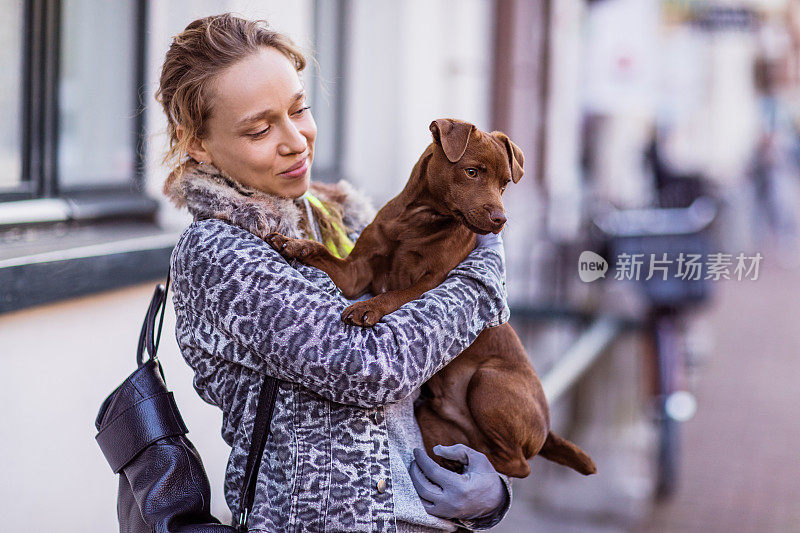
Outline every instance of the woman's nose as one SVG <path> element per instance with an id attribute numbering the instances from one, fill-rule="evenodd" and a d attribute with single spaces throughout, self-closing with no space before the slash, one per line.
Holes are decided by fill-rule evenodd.
<path id="1" fill-rule="evenodd" d="M 289 155 L 295 153 L 301 153 L 305 151 L 308 145 L 307 140 L 305 136 L 292 121 L 287 121 L 283 129 L 283 138 L 279 148 L 281 155 Z"/>

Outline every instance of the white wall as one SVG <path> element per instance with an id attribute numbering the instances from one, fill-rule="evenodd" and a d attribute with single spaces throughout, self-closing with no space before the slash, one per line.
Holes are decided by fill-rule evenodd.
<path id="1" fill-rule="evenodd" d="M 431 140 L 429 125 L 436 118 L 451 117 L 472 122 L 482 129 L 489 128 L 489 86 L 491 35 L 491 5 L 488 1 L 416 0 L 397 2 L 386 0 L 355 0 L 350 29 L 350 79 L 347 97 L 345 175 L 362 188 L 380 205 L 398 193 L 407 180 L 414 164 Z"/>
<path id="2" fill-rule="evenodd" d="M 0 405 L 4 406 L 0 428 L 1 455 L 0 512 L 3 517 L 3 531 L 16 532 L 105 533 L 118 530 L 116 503 L 118 477 L 112 472 L 95 441 L 94 421 L 103 400 L 136 368 L 135 357 L 139 331 L 155 282 L 0 315 L 0 352 L 2 356 L 4 383 L 0 390 Z M 220 436 L 221 414 L 218 408 L 204 403 L 193 389 L 191 370 L 179 354 L 175 337 L 175 317 L 170 298 L 164 322 L 159 354 L 167 380 L 190 432 L 188 436 L 199 451 L 212 483 L 212 512 L 219 518 L 230 517 L 222 492 L 224 473 L 229 449 Z"/>

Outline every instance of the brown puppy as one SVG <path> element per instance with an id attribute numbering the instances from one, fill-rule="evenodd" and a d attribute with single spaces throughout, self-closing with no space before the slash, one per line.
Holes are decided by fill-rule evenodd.
<path id="1" fill-rule="evenodd" d="M 506 222 L 501 196 L 509 182 L 518 182 L 523 173 L 523 153 L 503 132 L 484 133 L 466 122 L 440 118 L 429 125 L 434 139 L 417 162 L 403 191 L 380 210 L 371 224 L 364 229 L 349 256 L 344 259 L 335 258 L 321 243 L 287 238 L 275 233 L 266 239 L 285 257 L 296 259 L 325 271 L 348 299 L 370 292 L 377 296 L 344 309 L 343 320 L 354 325 L 371 326 L 390 313 L 443 282 L 449 272 L 462 261 L 475 246 L 475 234 L 499 233 Z M 549 410 L 542 386 L 518 337 L 509 324 L 483 330 L 474 343 L 426 383 L 415 409 L 427 453 L 441 465 L 459 472 L 461 465 L 432 454 L 432 446 L 463 443 L 485 454 L 498 472 L 515 477 L 526 477 L 531 471 L 527 460 L 537 454 L 588 475 L 597 471 L 593 462 L 580 448 L 549 431 Z"/>

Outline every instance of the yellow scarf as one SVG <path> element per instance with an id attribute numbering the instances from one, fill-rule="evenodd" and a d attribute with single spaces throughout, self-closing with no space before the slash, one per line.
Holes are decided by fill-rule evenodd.
<path id="1" fill-rule="evenodd" d="M 340 225 L 332 222 L 334 228 L 338 235 L 342 247 L 345 253 L 342 255 L 334 242 L 331 239 L 324 243 L 327 249 L 335 256 L 341 259 L 347 256 L 352 251 L 354 244 Z M 302 196 L 308 201 L 322 211 L 326 216 L 330 217 L 330 213 L 319 199 L 308 191 Z M 313 229 L 314 222 L 309 208 L 308 212 L 309 216 L 309 226 Z"/>

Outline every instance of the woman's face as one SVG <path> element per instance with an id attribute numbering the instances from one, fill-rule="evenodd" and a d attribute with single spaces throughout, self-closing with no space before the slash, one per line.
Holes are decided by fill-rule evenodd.
<path id="1" fill-rule="evenodd" d="M 309 170 L 312 164 L 316 125 L 306 102 L 306 95 L 297 72 L 289 59 L 276 49 L 264 46 L 258 51 L 223 70 L 216 79 L 211 92 L 211 115 L 207 124 L 207 136 L 192 144 L 197 148 L 188 152 L 196 160 L 211 163 L 244 185 L 279 196 L 296 198 L 305 193 L 309 185 Z"/>

